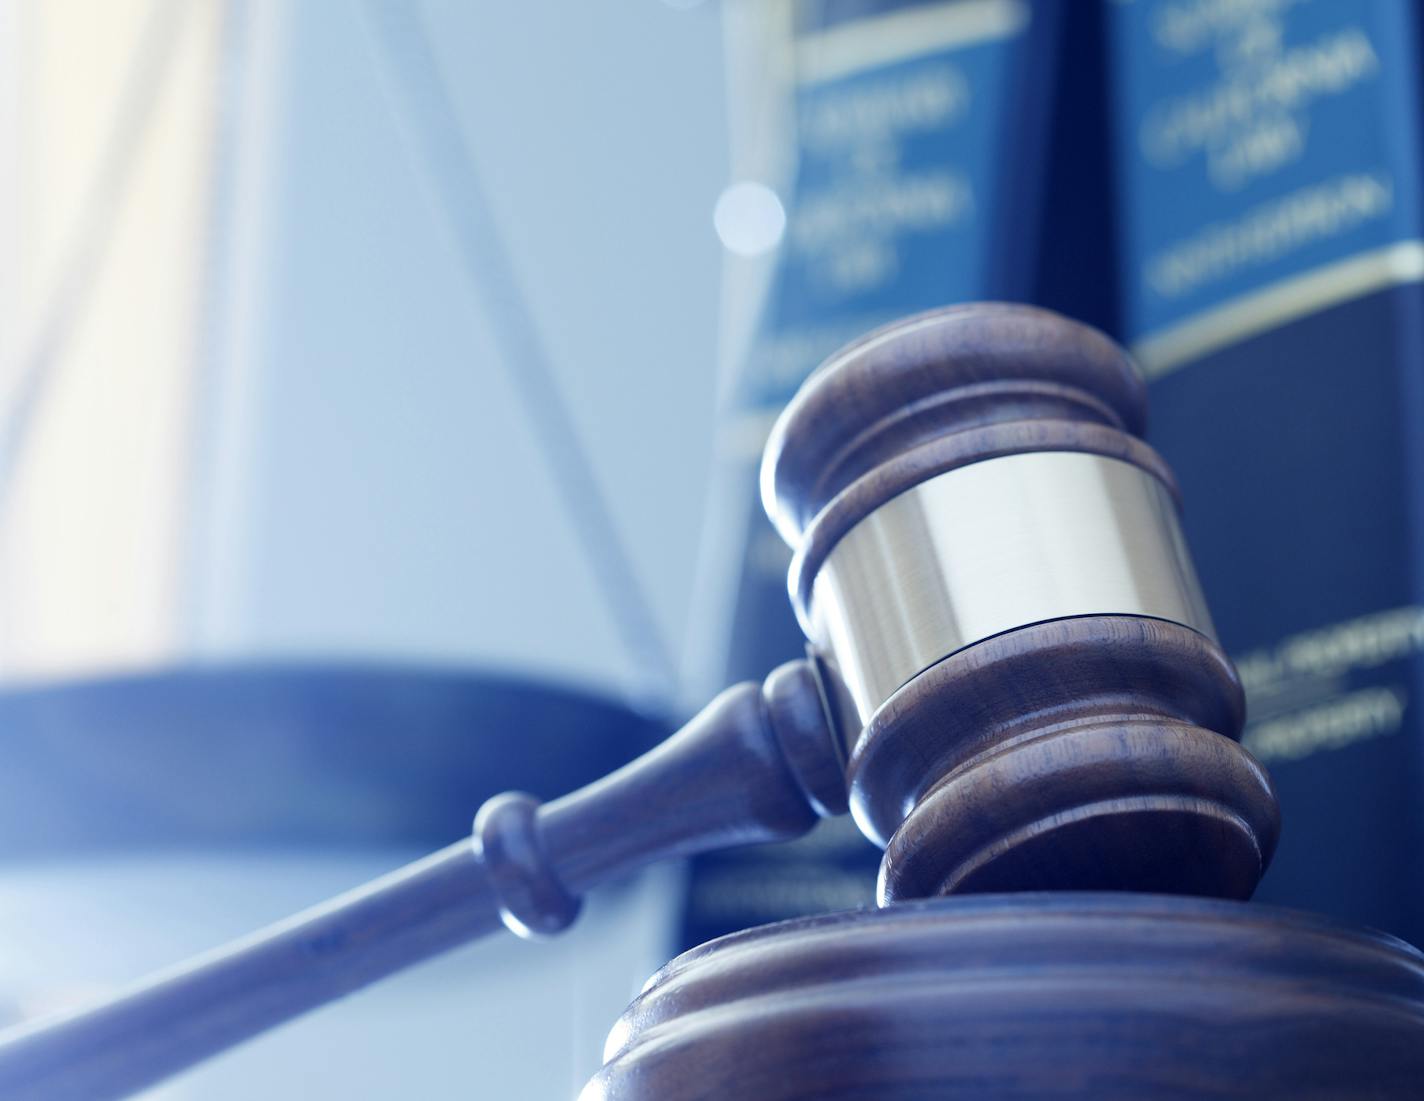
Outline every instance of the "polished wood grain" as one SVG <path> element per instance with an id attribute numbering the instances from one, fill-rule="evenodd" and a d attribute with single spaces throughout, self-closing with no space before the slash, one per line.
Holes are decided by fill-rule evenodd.
<path id="1" fill-rule="evenodd" d="M 1146 422 L 1146 387 L 1136 367 L 1119 346 L 1099 331 L 1051 312 L 1020 304 L 974 303 L 933 310 L 892 323 L 845 347 L 814 372 L 792 399 L 768 441 L 762 469 L 763 499 L 778 528 L 794 543 L 810 521 L 839 494 L 886 461 L 923 445 L 987 426 L 1018 422 L 1053 421 L 1107 425 L 1131 436 L 1141 436 Z"/>
<path id="2" fill-rule="evenodd" d="M 849 775 L 858 819 L 889 842 L 879 881 L 882 902 L 962 892 L 1065 889 L 1158 891 L 1246 899 L 1263 876 L 1281 827 L 1277 806 L 1266 771 L 1232 739 L 1240 735 L 1244 709 L 1241 688 L 1230 662 L 1214 643 L 1187 627 L 1148 618 L 1091 616 L 1035 625 L 982 642 L 932 667 L 891 698 L 860 736 L 850 757 Z"/>
<path id="3" fill-rule="evenodd" d="M 760 685 L 747 683 L 725 690 L 674 736 L 626 767 L 543 808 L 539 817 L 541 842 L 556 878 L 574 895 L 650 863 L 720 848 L 792 838 L 809 831 L 820 815 L 843 814 L 847 806 L 844 765 L 837 738 L 829 726 L 815 669 L 800 659 L 781 666 Z"/>
<path id="4" fill-rule="evenodd" d="M 581 1101 L 690 1101 L 709 1097 L 772 1101 L 978 1101 L 1076 1098 L 1097 1101 L 1306 1099 L 1404 1101 L 1424 1091 L 1424 955 L 1391 938 L 1305 915 L 1247 904 L 1149 895 L 1060 893 L 1000 895 L 916 903 L 782 923 L 728 936 L 680 956 L 654 977 L 611 1031 L 604 1068 L 581 1094 Z"/>

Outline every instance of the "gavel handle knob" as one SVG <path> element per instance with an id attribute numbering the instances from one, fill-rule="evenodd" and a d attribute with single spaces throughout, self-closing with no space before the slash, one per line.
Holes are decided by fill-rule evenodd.
<path id="1" fill-rule="evenodd" d="M 0 1096 L 9 1101 L 90 1101 L 127 1096 L 283 1022 L 417 963 L 506 926 L 525 936 L 552 934 L 570 925 L 586 890 L 655 861 L 736 845 L 793 838 L 807 831 L 819 817 L 846 810 L 844 770 L 839 741 L 829 726 L 814 666 L 802 660 L 779 667 L 764 683 L 731 687 L 661 745 L 609 776 L 545 806 L 518 792 L 493 797 L 476 816 L 474 836 L 264 930 L 153 977 L 103 1003 L 56 1019 L 23 1024 L 0 1034 Z"/>
<path id="2" fill-rule="evenodd" d="M 486 802 L 475 819 L 475 851 L 495 895 L 504 925 L 521 936 L 534 937 L 561 932 L 577 917 L 579 896 L 591 887 L 650 863 L 737 845 L 794 838 L 808 831 L 818 819 L 846 812 L 845 765 L 826 712 L 818 675 L 809 661 L 792 661 L 774 671 L 761 686 L 749 681 L 726 690 L 677 733 L 627 767 L 546 806 L 521 793 L 505 793 Z"/>
<path id="3" fill-rule="evenodd" d="M 522 792 L 507 792 L 487 800 L 476 816 L 472 838 L 475 851 L 495 896 L 503 924 L 518 935 L 531 939 L 556 934 L 571 926 L 581 909 L 581 900 L 569 893 L 557 876 L 543 844 L 538 800 Z"/>

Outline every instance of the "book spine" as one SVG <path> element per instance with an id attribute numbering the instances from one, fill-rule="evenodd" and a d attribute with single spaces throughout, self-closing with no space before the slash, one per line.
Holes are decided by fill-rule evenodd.
<path id="1" fill-rule="evenodd" d="M 1114 86 L 1122 328 L 1154 390 L 1152 440 L 1173 466 L 1182 485 L 1187 533 L 1221 638 L 1238 663 L 1248 694 L 1247 746 L 1271 769 L 1283 805 L 1284 837 L 1259 897 L 1368 923 L 1418 941 L 1424 934 L 1420 752 L 1424 739 L 1419 676 L 1424 637 L 1420 560 L 1421 363 L 1424 359 L 1424 244 L 1417 13 L 1411 0 L 1331 3 L 1307 0 L 1128 0 L 1107 4 Z"/>
<path id="2" fill-rule="evenodd" d="M 967 299 L 1030 297 L 1042 150 L 1053 59 L 1049 48 L 1056 5 L 1033 5 L 1021 0 L 898 1 L 825 0 L 791 5 L 788 91 L 796 157 L 785 235 L 749 354 L 731 388 L 722 459 L 729 512 L 713 517 L 714 555 L 735 563 L 721 653 L 724 680 L 756 679 L 805 649 L 785 592 L 790 553 L 762 515 L 755 470 L 772 419 L 818 362 L 854 336 L 909 313 Z M 684 933 L 689 944 L 753 924 L 871 901 L 879 855 L 845 820 L 822 829 L 801 843 L 700 859 L 693 867 Z"/>

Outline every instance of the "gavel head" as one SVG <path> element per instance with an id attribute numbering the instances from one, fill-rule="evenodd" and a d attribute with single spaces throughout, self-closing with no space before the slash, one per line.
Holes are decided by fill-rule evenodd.
<path id="1" fill-rule="evenodd" d="M 1143 440 L 1146 388 L 1127 354 L 1099 332 L 1040 309 L 981 303 L 922 314 L 874 332 L 833 356 L 809 378 L 772 430 L 761 474 L 767 512 L 794 551 L 788 586 L 801 625 L 824 661 L 847 751 L 851 809 L 864 834 L 886 847 L 879 883 L 881 902 L 959 892 L 1055 889 L 1119 889 L 1248 898 L 1267 866 L 1280 828 L 1275 798 L 1264 770 L 1237 742 L 1245 713 L 1240 683 L 1216 638 L 1180 533 L 1176 484 L 1162 459 Z"/>

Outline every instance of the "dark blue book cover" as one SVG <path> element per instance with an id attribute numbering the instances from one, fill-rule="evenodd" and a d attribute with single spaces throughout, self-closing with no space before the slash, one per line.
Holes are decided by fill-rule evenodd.
<path id="1" fill-rule="evenodd" d="M 1424 646 L 1421 477 L 1424 473 L 1424 244 L 1419 83 L 1419 14 L 1411 1 L 1202 3 L 1183 0 L 1131 0 L 1106 4 L 1111 43 L 1121 265 L 1121 323 L 1154 391 L 1151 438 L 1180 476 L 1187 532 L 1222 641 L 1238 663 L 1248 694 L 1247 746 L 1268 766 L 1279 789 L 1284 839 L 1258 898 L 1346 917 L 1419 941 L 1424 938 L 1421 650 Z"/>
<path id="2" fill-rule="evenodd" d="M 727 438 L 741 441 L 740 452 L 723 457 L 737 515 L 713 523 L 735 534 L 738 580 L 732 598 L 724 680 L 758 679 L 805 648 L 785 594 L 789 553 L 764 517 L 756 489 L 756 466 L 770 421 L 822 358 L 869 329 L 912 312 L 959 300 L 1030 297 L 1059 6 L 1008 0 L 913 1 L 812 0 L 793 5 L 790 93 L 797 164 L 785 238 L 755 344 L 734 389 Z M 700 858 L 693 866 L 685 932 L 689 944 L 760 922 L 871 902 L 879 853 L 845 820 L 825 825 L 802 842 Z"/>

